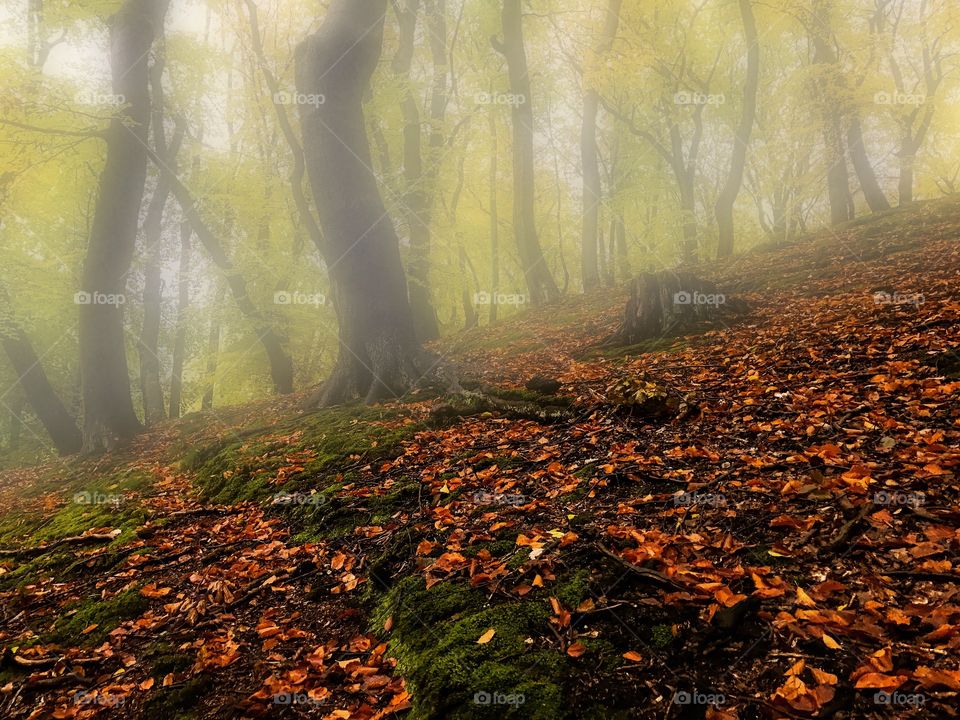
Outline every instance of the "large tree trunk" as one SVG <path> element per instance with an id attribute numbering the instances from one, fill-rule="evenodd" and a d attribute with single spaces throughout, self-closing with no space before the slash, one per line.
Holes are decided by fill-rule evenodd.
<path id="1" fill-rule="evenodd" d="M 397 14 L 400 28 L 398 49 L 391 65 L 402 87 L 403 149 L 402 153 L 405 189 L 401 208 L 408 230 L 410 253 L 408 269 L 410 278 L 408 290 L 415 331 L 421 341 L 432 340 L 439 336 L 439 327 L 436 314 L 431 302 L 429 276 L 430 228 L 430 201 L 423 164 L 421 114 L 410 76 L 415 47 L 420 0 L 405 0 L 404 6 L 397 5 Z"/>
<path id="2" fill-rule="evenodd" d="M 80 360 L 84 409 L 84 450 L 94 452 L 110 448 L 143 430 L 132 403 L 124 332 L 123 307 L 126 279 L 131 267 L 146 176 L 148 132 L 151 108 L 149 90 L 147 57 L 155 37 L 159 34 L 169 0 L 126 0 L 110 23 L 113 94 L 123 97 L 126 104 L 112 121 L 106 135 L 107 151 L 83 274 L 79 313 Z"/>
<path id="3" fill-rule="evenodd" d="M 543 256 L 536 229 L 534 125 L 531 87 L 522 24 L 521 0 L 503 0 L 502 18 L 503 42 L 494 41 L 494 47 L 503 54 L 507 62 L 512 100 L 513 162 L 514 205 L 513 212 L 514 232 L 531 302 L 536 305 L 554 299 L 560 292 Z"/>
<path id="4" fill-rule="evenodd" d="M 597 138 L 597 117 L 600 105 L 600 96 L 591 79 L 584 77 L 585 86 L 583 116 L 581 131 L 581 156 L 583 177 L 582 206 L 581 271 L 584 292 L 597 287 L 600 281 L 597 263 L 598 250 L 599 216 L 602 191 Z M 592 51 L 598 66 L 611 48 L 618 30 L 622 0 L 610 0 L 602 35 L 597 47 Z M 585 71 L 594 70 L 588 66 Z"/>
<path id="5" fill-rule="evenodd" d="M 739 0 L 739 4 L 746 44 L 748 49 L 746 78 L 741 118 L 735 133 L 729 174 L 716 202 L 715 211 L 718 227 L 718 257 L 723 258 L 731 256 L 734 250 L 734 207 L 742 186 L 747 151 L 756 115 L 759 80 L 760 51 L 756 25 L 751 0 Z"/>
<path id="6" fill-rule="evenodd" d="M 327 246 L 325 257 L 339 322 L 340 351 L 333 373 L 312 402 L 323 406 L 339 404 L 359 395 L 369 403 L 401 394 L 421 381 L 426 358 L 416 338 L 397 234 L 388 216 L 373 172 L 362 100 L 381 55 L 386 0 L 333 0 L 318 32 L 297 47 L 297 88 L 302 94 L 323 96 L 326 101 L 315 106 L 300 105 L 308 173 Z"/>
<path id="7" fill-rule="evenodd" d="M 26 335 L 13 318 L 6 289 L 0 286 L 0 342 L 15 372 L 26 399 L 45 428 L 58 452 L 62 455 L 72 454 L 80 451 L 82 446 L 82 435 L 74 419 L 67 410 L 46 376 L 40 360 Z"/>
<path id="8" fill-rule="evenodd" d="M 853 112 L 848 129 L 848 145 L 852 162 L 867 204 L 873 212 L 879 212 L 887 210 L 891 207 L 877 179 L 876 174 L 869 160 L 865 146 L 861 121 L 859 115 Z"/>

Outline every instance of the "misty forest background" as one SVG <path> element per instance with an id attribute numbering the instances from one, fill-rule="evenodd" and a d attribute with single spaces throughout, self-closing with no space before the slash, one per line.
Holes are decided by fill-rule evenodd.
<path id="1" fill-rule="evenodd" d="M 382 55 L 364 99 L 366 130 L 381 196 L 398 235 L 419 341 L 494 322 L 554 297 L 621 285 L 638 272 L 704 263 L 917 200 L 956 192 L 960 177 L 959 85 L 960 6 L 950 0 L 547 0 L 492 2 L 393 0 L 385 23 Z M 135 249 L 122 291 L 123 339 L 136 414 L 145 422 L 312 387 L 329 375 L 339 354 L 338 326 L 302 146 L 301 111 L 326 100 L 295 89 L 295 48 L 322 25 L 326 4 L 308 0 L 175 0 L 142 65 L 150 92 L 149 153 Z M 5 464 L 56 450 L 18 378 L 41 369 L 70 419 L 82 427 L 81 336 L 85 261 L 89 263 L 111 126 L 125 131 L 138 98 L 117 97 L 128 77 L 112 78 L 109 19 L 122 7 L 120 0 L 21 0 L 0 7 L 0 317 L 7 362 L 0 362 L 0 436 Z M 532 129 L 532 168 L 523 148 Z M 118 196 L 139 190 L 120 179 Z"/>

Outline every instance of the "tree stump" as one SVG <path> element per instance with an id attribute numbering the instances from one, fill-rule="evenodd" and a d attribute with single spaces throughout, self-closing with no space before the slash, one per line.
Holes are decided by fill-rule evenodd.
<path id="1" fill-rule="evenodd" d="M 629 284 L 630 296 L 626 307 L 623 324 L 614 339 L 619 343 L 632 344 L 694 329 L 705 321 L 713 321 L 721 314 L 727 303 L 727 298 L 714 284 L 685 271 L 663 271 L 655 273 L 644 273 L 634 278 Z"/>

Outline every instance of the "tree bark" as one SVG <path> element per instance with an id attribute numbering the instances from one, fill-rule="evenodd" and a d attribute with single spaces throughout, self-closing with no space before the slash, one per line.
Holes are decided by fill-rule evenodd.
<path id="1" fill-rule="evenodd" d="M 0 285 L 0 342 L 16 374 L 24 395 L 49 435 L 58 452 L 63 456 L 81 451 L 83 438 L 75 421 L 53 388 L 29 339 L 14 319 L 6 289 Z"/>
<path id="2" fill-rule="evenodd" d="M 743 104 L 740 121 L 735 133 L 729 174 L 716 202 L 715 211 L 718 227 L 718 258 L 724 258 L 731 256 L 734 250 L 734 207 L 742 185 L 747 152 L 756 116 L 759 81 L 760 49 L 751 0 L 739 0 L 740 11 L 748 52 Z"/>
<path id="3" fill-rule="evenodd" d="M 597 117 L 600 106 L 600 95 L 590 79 L 585 76 L 584 81 L 585 87 L 581 133 L 581 156 L 583 179 L 582 202 L 581 273 L 584 292 L 596 288 L 600 282 L 597 260 L 598 252 L 599 217 L 602 190 L 597 139 Z M 618 30 L 622 0 L 610 0 L 606 13 L 606 18 L 601 38 L 593 53 L 598 65 L 611 49 Z M 585 75 L 589 68 L 585 66 Z"/>
<path id="4" fill-rule="evenodd" d="M 515 239 L 531 301 L 536 306 L 559 296 L 559 290 L 543 256 L 536 229 L 535 184 L 534 119 L 532 104 L 532 93 L 522 23 L 521 0 L 503 0 L 502 19 L 503 41 L 493 38 L 493 45 L 506 59 L 512 96 L 513 166 L 514 199 L 513 218 Z"/>
<path id="5" fill-rule="evenodd" d="M 155 37 L 159 35 L 169 0 L 126 0 L 111 20 L 111 65 L 114 94 L 123 98 L 125 106 L 112 121 L 106 134 L 107 150 L 83 273 L 79 312 L 80 361 L 84 409 L 84 451 L 95 452 L 111 448 L 141 432 L 142 426 L 133 408 L 127 362 L 122 305 L 125 299 L 125 282 L 131 267 L 146 176 L 148 131 L 151 111 L 147 57 Z"/>
<path id="6" fill-rule="evenodd" d="M 866 151 L 860 117 L 853 112 L 848 128 L 848 145 L 852 162 L 867 204 L 873 212 L 879 212 L 891 209 L 891 207 L 879 183 Z"/>
<path id="7" fill-rule="evenodd" d="M 386 210 L 373 172 L 362 99 L 381 56 L 386 0 L 332 0 L 320 29 L 297 48 L 296 63 L 297 89 L 304 94 L 323 95 L 325 103 L 299 106 L 307 168 L 327 247 L 325 256 L 339 322 L 340 352 L 331 376 L 310 403 L 323 406 L 336 405 L 358 396 L 370 403 L 402 394 L 422 380 L 425 358 L 416 336 L 397 235 Z"/>

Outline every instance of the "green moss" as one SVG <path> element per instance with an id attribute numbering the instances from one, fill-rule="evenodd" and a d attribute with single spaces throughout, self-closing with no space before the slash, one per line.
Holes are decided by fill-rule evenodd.
<path id="1" fill-rule="evenodd" d="M 169 673 L 182 673 L 189 669 L 194 663 L 194 657 L 188 654 L 177 652 L 175 648 L 168 643 L 158 643 L 152 647 L 145 659 L 151 667 L 151 675 L 159 681 Z"/>
<path id="2" fill-rule="evenodd" d="M 534 639 L 544 635 L 550 612 L 545 602 L 527 601 L 488 605 L 484 593 L 457 583 L 440 583 L 427 591 L 421 578 L 406 577 L 383 596 L 373 615 L 373 628 L 382 628 L 388 616 L 394 618 L 390 640 L 391 652 L 398 660 L 400 672 L 412 685 L 415 704 L 410 717 L 414 720 L 485 718 L 529 718 L 533 720 L 553 720 L 568 717 L 563 700 L 562 682 L 568 671 L 566 657 L 555 650 L 537 648 Z M 522 704 L 482 704 L 483 693 L 524 699 Z M 487 644 L 479 645 L 476 640 L 492 627 L 497 632 Z"/>
<path id="3" fill-rule="evenodd" d="M 162 718 L 172 720 L 193 720 L 201 715 L 198 710 L 199 703 L 212 685 L 211 679 L 205 675 L 191 679 L 183 685 L 175 685 L 161 689 L 144 704 L 144 716 L 151 718 Z"/>
<path id="4" fill-rule="evenodd" d="M 670 647 L 673 643 L 675 639 L 670 625 L 664 624 L 658 624 L 653 626 L 652 631 L 652 643 L 655 648 L 660 650 L 664 650 Z"/>
<path id="5" fill-rule="evenodd" d="M 247 430 L 240 436 L 233 435 L 211 446 L 194 451 L 181 462 L 186 469 L 192 471 L 205 498 L 222 503 L 234 503 L 248 500 L 264 502 L 280 491 L 293 492 L 325 491 L 338 482 L 337 475 L 349 470 L 351 464 L 388 457 L 396 453 L 401 443 L 422 428 L 414 423 L 403 423 L 403 406 L 370 407 L 364 406 L 346 406 L 326 409 L 270 426 Z M 287 471 L 283 485 L 275 482 L 279 469 L 300 464 L 301 470 Z M 299 453 L 303 456 L 294 460 L 288 459 Z"/>
<path id="6" fill-rule="evenodd" d="M 50 635 L 50 639 L 61 644 L 83 644 L 92 645 L 101 643 L 112 630 L 119 626 L 122 621 L 138 617 L 149 608 L 149 601 L 142 596 L 137 588 L 131 588 L 107 600 L 87 599 L 73 605 L 55 624 Z M 98 625 L 94 630 L 84 635 L 83 631 L 92 625 Z"/>

